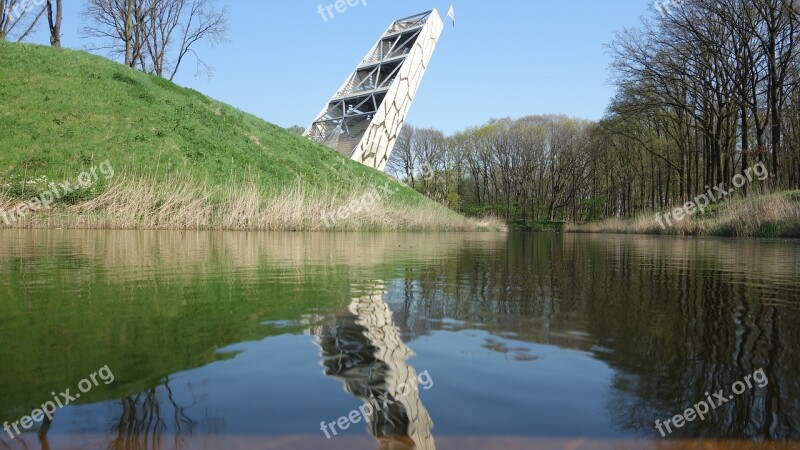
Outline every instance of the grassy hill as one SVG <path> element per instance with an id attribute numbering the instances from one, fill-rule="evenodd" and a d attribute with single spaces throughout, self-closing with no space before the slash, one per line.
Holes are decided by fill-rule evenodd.
<path id="1" fill-rule="evenodd" d="M 36 211 L 7 222 L 0 216 L 0 226 L 33 227 L 225 229 L 287 229 L 296 230 L 340 229 L 471 230 L 489 226 L 465 218 L 425 198 L 382 173 L 348 160 L 334 151 L 201 94 L 97 56 L 81 52 L 38 46 L 0 42 L 0 208 L 8 212 L 48 189 L 54 194 L 51 208 L 30 207 Z M 69 181 L 75 187 L 81 173 L 100 168 L 100 163 L 114 170 L 94 171 L 90 186 L 69 192 L 56 188 L 60 182 Z M 368 192 L 384 192 L 388 181 L 390 194 L 366 208 L 357 206 Z M 335 220 L 321 221 L 321 212 L 343 211 Z"/>

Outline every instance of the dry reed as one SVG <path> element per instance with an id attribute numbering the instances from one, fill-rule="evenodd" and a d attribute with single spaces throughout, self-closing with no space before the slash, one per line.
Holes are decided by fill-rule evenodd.
<path id="1" fill-rule="evenodd" d="M 507 231 L 505 224 L 497 218 L 467 219 L 432 201 L 425 199 L 402 202 L 389 198 L 376 203 L 345 220 L 337 220 L 333 227 L 328 228 L 322 218 L 322 211 L 332 211 L 359 199 L 376 187 L 358 183 L 347 191 L 330 192 L 303 188 L 300 183 L 273 194 L 264 194 L 255 183 L 247 182 L 234 186 L 214 187 L 177 177 L 173 180 L 158 182 L 150 178 L 120 175 L 98 197 L 68 207 L 63 205 L 34 212 L 10 224 L 16 228 L 113 229 L 143 229 L 279 231 Z M 10 210 L 17 204 L 0 193 L 0 207 Z M 8 226 L 0 218 L 0 227 Z"/>
<path id="2" fill-rule="evenodd" d="M 613 218 L 598 222 L 586 224 L 570 224 L 564 227 L 565 232 L 640 234 L 701 235 L 751 237 L 800 237 L 800 201 L 791 193 L 776 193 L 735 200 L 720 206 L 716 213 L 705 216 L 699 214 L 687 217 L 681 221 L 672 220 L 672 226 L 667 226 L 664 230 L 657 222 L 654 214 L 645 215 L 630 219 Z"/>

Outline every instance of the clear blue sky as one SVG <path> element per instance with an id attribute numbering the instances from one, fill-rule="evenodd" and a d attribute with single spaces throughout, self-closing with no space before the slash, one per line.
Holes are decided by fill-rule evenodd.
<path id="1" fill-rule="evenodd" d="M 603 47 L 620 29 L 637 25 L 640 16 L 651 14 L 649 0 L 556 0 L 455 0 L 457 26 L 446 28 L 408 118 L 416 126 L 437 128 L 449 133 L 484 123 L 492 117 L 517 117 L 533 114 L 559 113 L 587 119 L 599 119 L 614 91 L 609 84 L 608 57 Z M 276 124 L 307 126 L 392 20 L 436 7 L 444 17 L 450 4 L 439 0 L 367 0 L 325 22 L 316 7 L 331 4 L 334 0 L 216 0 L 229 11 L 230 44 L 215 48 L 199 47 L 200 54 L 216 69 L 213 78 L 194 78 L 194 60 L 187 61 L 176 81 Z M 88 42 L 80 37 L 82 0 L 66 0 L 63 28 L 63 46 L 78 49 L 88 48 Z M 47 44 L 46 25 L 30 41 Z"/>

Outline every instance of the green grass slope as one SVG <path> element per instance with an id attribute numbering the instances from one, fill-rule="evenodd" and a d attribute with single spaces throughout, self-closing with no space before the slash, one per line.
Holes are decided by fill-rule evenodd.
<path id="1" fill-rule="evenodd" d="M 384 175 L 348 160 L 335 152 L 190 89 L 182 88 L 162 78 L 145 74 L 105 59 L 82 52 L 0 42 L 0 105 L 0 143 L 4 151 L 0 155 L 0 175 L 7 178 L 12 173 L 45 174 L 53 180 L 69 179 L 95 162 L 109 160 L 116 169 L 167 179 L 178 172 L 202 182 L 225 184 L 250 174 L 256 176 L 264 188 L 271 188 L 293 182 L 298 176 L 308 185 L 322 187 L 346 184 L 355 179 L 369 179 L 377 183 L 385 180 Z"/>
<path id="2" fill-rule="evenodd" d="M 58 200 L 53 210 L 38 211 L 36 219 L 26 219 L 16 226 L 48 226 L 122 228 L 170 228 L 170 219 L 176 228 L 315 229 L 322 209 L 334 209 L 389 181 L 394 193 L 371 218 L 356 223 L 349 229 L 388 229 L 408 212 L 419 211 L 409 229 L 470 229 L 472 222 L 429 200 L 386 175 L 345 158 L 338 153 L 232 107 L 158 77 L 145 74 L 109 60 L 83 52 L 40 46 L 0 42 L 0 205 L 8 210 L 54 181 L 76 180 L 77 175 L 106 160 L 129 186 L 110 194 L 102 176 L 92 187 Z M 276 225 L 273 217 L 292 211 L 291 201 L 306 209 L 297 218 Z M 277 208 L 268 199 L 287 198 L 287 191 L 296 197 Z M 77 213 L 74 206 L 104 196 L 89 207 Z M 59 212 L 72 215 L 54 225 L 51 217 Z M 196 217 L 187 215 L 189 207 L 200 211 Z M 95 215 L 95 221 L 86 220 L 86 210 Z M 184 199 L 193 195 L 200 198 L 192 204 Z M 438 222 L 431 227 L 430 217 L 437 217 Z M 309 196 L 316 196 L 316 202 L 305 202 Z M 230 190 L 230 186 L 242 186 L 241 191 Z M 135 205 L 133 197 L 146 199 Z M 171 198 L 164 191 L 176 192 Z M 79 221 L 73 215 L 83 214 Z"/>

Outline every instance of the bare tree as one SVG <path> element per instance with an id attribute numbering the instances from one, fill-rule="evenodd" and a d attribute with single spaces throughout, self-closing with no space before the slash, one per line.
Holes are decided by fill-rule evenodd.
<path id="1" fill-rule="evenodd" d="M 53 0 L 47 0 L 46 6 L 48 21 L 48 25 L 50 33 L 50 42 L 53 47 L 61 47 L 61 41 L 60 34 L 62 19 L 62 0 L 55 0 L 56 5 L 54 14 L 53 7 Z"/>
<path id="2" fill-rule="evenodd" d="M 13 39 L 20 42 L 26 38 L 35 28 L 38 22 L 45 10 L 41 0 L 0 0 L 0 40 L 8 40 Z"/>
<path id="3" fill-rule="evenodd" d="M 173 80 L 181 64 L 190 52 L 196 59 L 197 65 L 197 73 L 211 73 L 211 67 L 204 62 L 193 49 L 194 45 L 201 41 L 207 41 L 214 45 L 227 43 L 227 16 L 225 8 L 219 11 L 213 9 L 213 0 L 170 0 L 181 5 L 179 14 L 183 19 L 176 29 L 180 29 L 178 50 L 175 57 L 170 79 Z M 163 45 L 165 40 L 161 39 Z M 163 58 L 161 66 L 163 69 Z"/>
<path id="4" fill-rule="evenodd" d="M 412 142 L 415 132 L 414 127 L 406 123 L 402 128 L 388 163 L 388 169 L 399 178 L 404 177 L 410 183 L 412 187 L 415 187 L 415 180 L 414 175 L 418 160 L 417 155 L 412 146 Z"/>
<path id="5" fill-rule="evenodd" d="M 420 177 L 422 182 L 422 192 L 426 195 L 433 197 L 441 197 L 440 193 L 436 192 L 434 188 L 437 182 L 438 174 L 442 173 L 445 149 L 445 139 L 444 135 L 441 131 L 429 128 L 416 128 L 411 140 L 412 152 L 415 154 L 418 167 L 413 169 L 421 169 L 424 165 L 429 172 L 428 176 Z M 441 198 L 436 198 L 436 200 L 441 200 Z"/>
<path id="6" fill-rule="evenodd" d="M 88 37 L 98 38 L 104 43 L 91 50 L 108 50 L 113 57 L 122 56 L 125 65 L 136 68 L 137 62 L 142 61 L 143 40 L 145 27 L 143 20 L 147 11 L 155 0 L 88 0 L 84 13 L 90 24 L 84 27 L 83 34 Z"/>
<path id="7" fill-rule="evenodd" d="M 227 42 L 227 14 L 225 9 L 217 10 L 213 7 L 214 0 L 89 0 L 84 13 L 91 23 L 84 28 L 84 35 L 101 39 L 104 43 L 93 50 L 108 50 L 116 57 L 122 56 L 125 64 L 153 74 L 173 80 L 188 54 L 194 55 L 197 62 L 197 74 L 211 72 L 211 67 L 202 60 L 194 49 L 198 42 L 207 41 L 213 45 Z"/>

